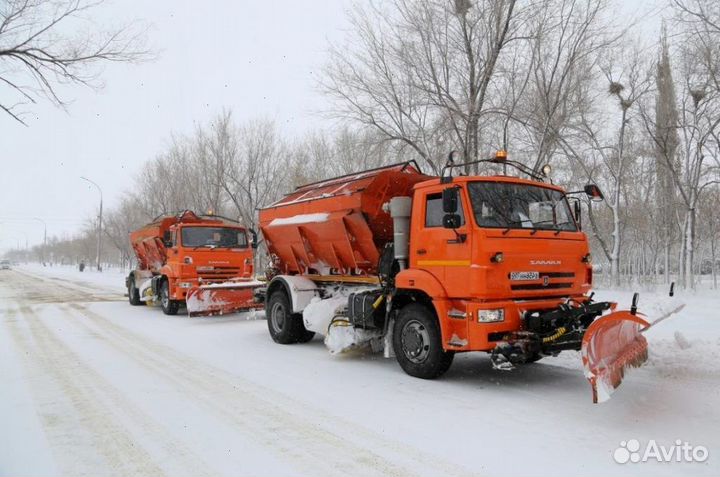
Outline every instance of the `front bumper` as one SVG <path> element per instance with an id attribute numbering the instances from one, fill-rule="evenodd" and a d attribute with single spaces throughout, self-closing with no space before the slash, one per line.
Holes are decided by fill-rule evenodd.
<path id="1" fill-rule="evenodd" d="M 502 340 L 505 334 L 524 330 L 523 316 L 528 312 L 551 310 L 556 308 L 567 300 L 567 296 L 534 300 L 510 300 L 488 301 L 460 300 L 449 300 L 441 302 L 435 302 L 437 314 L 440 318 L 444 346 L 445 350 L 464 351 L 489 351 L 495 348 L 497 342 Z M 482 310 L 496 310 L 503 309 L 503 320 L 494 322 L 478 322 L 478 312 Z M 588 298 L 583 295 L 571 297 L 574 301 L 583 302 Z"/>

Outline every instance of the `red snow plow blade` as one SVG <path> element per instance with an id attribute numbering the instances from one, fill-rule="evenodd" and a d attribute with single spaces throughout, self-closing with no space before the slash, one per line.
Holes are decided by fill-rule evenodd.
<path id="1" fill-rule="evenodd" d="M 624 376 L 625 369 L 629 367 L 640 367 L 648 358 L 648 347 L 646 339 L 641 333 L 651 325 L 639 315 L 625 310 L 615 312 L 597 319 L 589 326 L 583 337 L 581 351 L 585 374 L 592 387 L 594 403 L 606 401 L 620 384 Z"/>
<path id="2" fill-rule="evenodd" d="M 262 308 L 262 304 L 254 301 L 254 290 L 264 284 L 255 280 L 245 282 L 230 282 L 197 287 L 189 289 L 186 299 L 187 312 L 191 317 L 200 316 L 222 315 L 236 312 Z"/>

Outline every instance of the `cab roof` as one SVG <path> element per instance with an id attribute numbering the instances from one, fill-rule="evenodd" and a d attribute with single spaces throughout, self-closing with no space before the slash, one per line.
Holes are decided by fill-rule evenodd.
<path id="1" fill-rule="evenodd" d="M 454 176 L 445 184 L 477 182 L 496 182 L 520 184 L 546 188 L 559 191 L 564 193 L 566 191 L 561 187 L 554 184 L 513 176 L 500 175 L 484 176 Z M 415 189 L 420 189 L 435 186 L 442 183 L 441 178 L 435 177 L 432 179 L 420 182 L 415 185 Z"/>

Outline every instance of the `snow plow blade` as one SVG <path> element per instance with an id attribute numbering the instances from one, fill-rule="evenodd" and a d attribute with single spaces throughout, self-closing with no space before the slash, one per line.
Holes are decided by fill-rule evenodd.
<path id="1" fill-rule="evenodd" d="M 229 282 L 225 284 L 216 284 L 191 288 L 188 292 L 186 299 L 187 310 L 190 317 L 202 316 L 223 315 L 241 311 L 247 311 L 262 308 L 263 304 L 255 302 L 253 290 L 265 284 L 255 281 L 246 282 Z"/>
<path id="2" fill-rule="evenodd" d="M 648 358 L 648 347 L 646 339 L 641 333 L 651 325 L 639 314 L 634 314 L 624 309 L 599 318 L 590 324 L 583 337 L 581 351 L 585 374 L 592 386 L 593 398 L 594 403 L 607 401 L 620 384 L 624 376 L 625 369 L 629 367 L 640 367 Z"/>

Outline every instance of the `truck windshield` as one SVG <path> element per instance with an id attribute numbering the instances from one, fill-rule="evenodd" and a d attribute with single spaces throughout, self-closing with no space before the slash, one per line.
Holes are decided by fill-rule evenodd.
<path id="1" fill-rule="evenodd" d="M 229 248 L 247 248 L 248 244 L 246 234 L 244 230 L 234 228 L 214 227 L 183 227 L 181 232 L 182 238 L 182 245 L 185 247 L 203 247 L 214 248 L 218 247 Z"/>
<path id="2" fill-rule="evenodd" d="M 562 192 L 552 189 L 536 186 L 499 182 L 471 182 L 468 188 L 473 210 L 477 223 L 480 227 L 512 229 L 537 229 L 561 231 L 577 231 L 576 225 L 570 211 L 569 205 Z"/>

